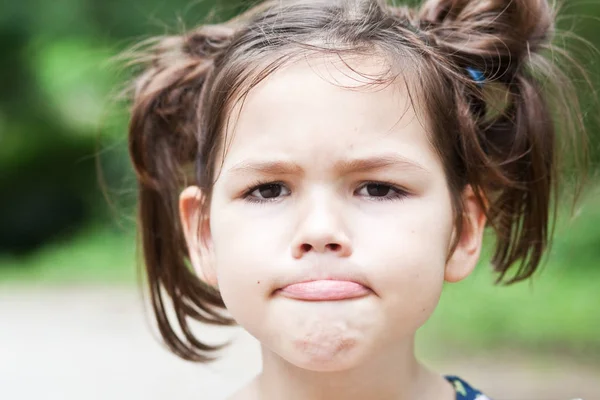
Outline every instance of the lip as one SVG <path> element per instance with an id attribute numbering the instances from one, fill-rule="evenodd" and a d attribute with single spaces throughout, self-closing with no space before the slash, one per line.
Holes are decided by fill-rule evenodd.
<path id="1" fill-rule="evenodd" d="M 276 293 L 289 298 L 297 300 L 312 301 L 336 301 L 354 299 L 366 296 L 372 293 L 370 289 L 363 285 L 355 281 L 343 280 L 326 279 L 324 280 L 313 280 L 295 283 L 286 286 L 276 291 Z"/>

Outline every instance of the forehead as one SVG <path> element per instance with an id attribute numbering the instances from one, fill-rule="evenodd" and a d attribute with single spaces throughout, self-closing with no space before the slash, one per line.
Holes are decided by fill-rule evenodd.
<path id="1" fill-rule="evenodd" d="M 395 150 L 411 154 L 423 163 L 438 163 L 430 143 L 426 120 L 420 117 L 419 106 L 410 92 L 410 73 L 392 76 L 387 60 L 380 56 L 357 56 L 340 58 L 334 55 L 315 55 L 296 60 L 278 69 L 250 90 L 247 95 L 233 106 L 223 143 L 225 147 L 223 165 L 224 170 L 246 158 L 269 155 L 286 157 L 290 155 L 311 160 L 348 156 L 349 152 L 364 153 Z"/>

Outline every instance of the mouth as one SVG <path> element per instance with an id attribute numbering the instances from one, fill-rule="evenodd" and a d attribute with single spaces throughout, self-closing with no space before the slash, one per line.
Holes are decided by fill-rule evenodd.
<path id="1" fill-rule="evenodd" d="M 361 298 L 373 293 L 369 288 L 357 282 L 344 280 L 314 280 L 291 284 L 277 290 L 275 293 L 291 299 L 307 301 L 337 301 Z"/>

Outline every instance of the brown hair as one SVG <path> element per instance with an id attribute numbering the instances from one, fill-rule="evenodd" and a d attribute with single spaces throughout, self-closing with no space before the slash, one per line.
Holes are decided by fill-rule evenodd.
<path id="1" fill-rule="evenodd" d="M 530 277 L 537 268 L 549 243 L 557 188 L 557 138 L 581 131 L 574 92 L 566 77 L 547 60 L 554 31 L 554 13 L 545 0 L 428 0 L 418 9 L 394 7 L 377 0 L 290 0 L 265 2 L 223 25 L 205 25 L 178 37 L 164 37 L 153 41 L 140 59 L 144 70 L 134 82 L 133 106 L 129 130 L 130 153 L 139 181 L 139 214 L 144 256 L 153 307 L 161 334 L 171 350 L 187 360 L 208 361 L 218 348 L 195 339 L 187 319 L 220 325 L 232 324 L 218 291 L 203 284 L 188 268 L 188 254 L 178 216 L 178 196 L 184 185 L 199 185 L 209 196 L 215 175 L 216 155 L 222 145 L 230 107 L 269 74 L 302 52 L 324 52 L 342 54 L 380 53 L 411 73 L 410 87 L 422 104 L 431 129 L 431 140 L 442 161 L 453 199 L 457 229 L 462 226 L 461 190 L 470 183 L 482 205 L 486 204 L 489 223 L 498 238 L 492 260 L 500 281 L 511 283 Z M 165 292 L 172 300 L 179 333 L 167 316 Z M 469 74 L 469 67 L 484 75 L 484 83 Z M 507 272 L 516 263 L 516 271 L 507 279 Z M 556 121 L 567 122 L 556 132 Z M 583 144 L 583 135 L 571 135 Z"/>

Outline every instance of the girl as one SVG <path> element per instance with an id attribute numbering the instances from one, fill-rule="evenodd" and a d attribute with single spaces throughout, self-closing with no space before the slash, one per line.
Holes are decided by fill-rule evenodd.
<path id="1" fill-rule="evenodd" d="M 211 361 L 219 347 L 208 345 L 192 333 L 189 320 L 218 325 L 239 324 L 262 343 L 263 371 L 233 399 L 288 400 L 303 399 L 486 399 L 458 377 L 441 377 L 425 368 L 414 356 L 414 335 L 435 310 L 444 282 L 457 282 L 468 276 L 479 259 L 484 227 L 489 225 L 498 236 L 492 262 L 502 281 L 515 282 L 533 275 L 548 244 L 552 197 L 556 180 L 556 138 L 551 110 L 568 110 L 575 102 L 564 95 L 546 99 L 542 90 L 565 80 L 542 56 L 552 39 L 554 15 L 545 0 L 429 0 L 419 9 L 392 6 L 376 0 L 271 0 L 222 25 L 203 26 L 182 36 L 159 39 L 142 59 L 147 69 L 136 79 L 129 135 L 130 154 L 138 176 L 142 240 L 153 307 L 160 331 L 171 350 L 186 360 Z M 168 319 L 166 297 L 171 299 L 177 321 Z"/>

